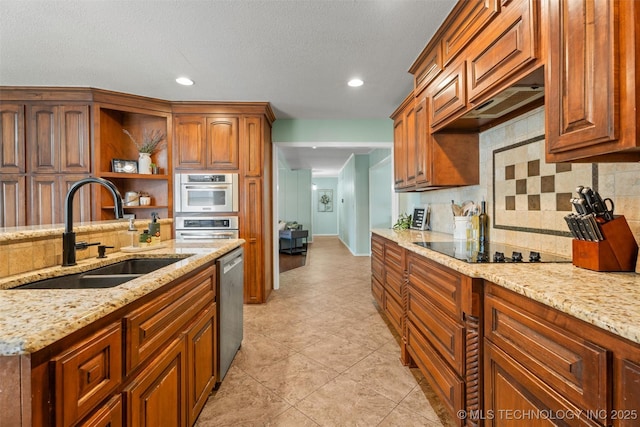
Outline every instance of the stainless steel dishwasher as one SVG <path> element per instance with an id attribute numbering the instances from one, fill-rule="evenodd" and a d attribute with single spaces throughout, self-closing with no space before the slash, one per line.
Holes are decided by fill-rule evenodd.
<path id="1" fill-rule="evenodd" d="M 224 378 L 242 342 L 243 336 L 243 305 L 244 283 L 244 252 L 241 247 L 216 260 L 218 277 L 217 290 L 218 330 L 219 362 L 219 383 Z"/>

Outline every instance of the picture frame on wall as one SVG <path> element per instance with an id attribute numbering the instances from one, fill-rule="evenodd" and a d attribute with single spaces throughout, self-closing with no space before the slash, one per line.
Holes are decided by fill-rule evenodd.
<path id="1" fill-rule="evenodd" d="M 112 171 L 118 173 L 138 173 L 138 165 L 136 160 L 112 159 Z"/>
<path id="2" fill-rule="evenodd" d="M 318 190 L 318 212 L 333 212 L 333 190 L 327 189 Z"/>

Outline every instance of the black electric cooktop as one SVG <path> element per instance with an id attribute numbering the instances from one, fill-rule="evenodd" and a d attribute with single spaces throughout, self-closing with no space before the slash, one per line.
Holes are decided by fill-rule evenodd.
<path id="1" fill-rule="evenodd" d="M 533 251 L 529 249 L 515 246 L 492 242 L 484 245 L 480 245 L 476 242 L 468 242 L 463 240 L 455 241 L 435 242 L 412 242 L 415 244 L 451 257 L 470 263 L 548 263 L 571 262 L 570 258 L 538 251 Z"/>

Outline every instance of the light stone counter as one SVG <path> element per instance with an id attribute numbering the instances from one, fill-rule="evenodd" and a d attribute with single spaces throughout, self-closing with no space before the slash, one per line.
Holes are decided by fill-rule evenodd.
<path id="1" fill-rule="evenodd" d="M 162 242 L 167 247 L 138 253 L 126 253 L 118 252 L 108 254 L 106 259 L 89 259 L 78 261 L 78 265 L 71 267 L 56 266 L 0 279 L 0 355 L 9 355 L 33 353 L 172 281 L 177 278 L 229 252 L 245 242 L 241 239 L 215 241 L 211 243 L 184 243 L 171 240 Z M 26 283 L 41 279 L 85 271 L 126 259 L 141 257 L 170 257 L 183 258 L 182 260 L 153 272 L 112 288 L 90 289 L 35 289 L 13 290 L 7 289 Z"/>
<path id="2" fill-rule="evenodd" d="M 398 243 L 402 247 L 426 257 L 468 276 L 487 280 L 546 305 L 592 324 L 636 343 L 640 343 L 640 274 L 633 273 L 601 273 L 576 267 L 570 263 L 472 264 L 441 254 L 414 244 L 419 241 L 451 241 L 452 235 L 442 233 L 407 230 L 399 231 L 388 229 L 373 229 L 373 233 Z"/>

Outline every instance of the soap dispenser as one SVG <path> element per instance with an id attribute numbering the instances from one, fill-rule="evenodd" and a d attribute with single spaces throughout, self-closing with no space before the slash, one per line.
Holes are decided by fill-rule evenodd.
<path id="1" fill-rule="evenodd" d="M 151 238 L 151 245 L 159 245 L 161 241 L 160 224 L 157 220 L 160 219 L 157 212 L 151 212 L 152 220 L 149 224 L 149 235 Z"/>
<path id="2" fill-rule="evenodd" d="M 137 234 L 138 232 L 136 227 L 135 226 L 135 218 L 129 218 L 129 226 L 127 231 L 130 236 L 130 247 L 137 247 L 138 241 Z"/>

